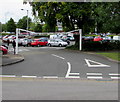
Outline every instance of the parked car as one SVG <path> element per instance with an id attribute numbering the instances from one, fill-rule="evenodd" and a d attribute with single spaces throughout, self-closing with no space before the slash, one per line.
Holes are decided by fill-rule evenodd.
<path id="1" fill-rule="evenodd" d="M 68 43 L 68 45 L 70 45 L 70 41 L 66 39 L 60 39 L 63 40 L 63 41 Z"/>
<path id="2" fill-rule="evenodd" d="M 94 38 L 93 41 L 102 41 L 104 39 L 100 36 L 98 36 Z"/>
<path id="3" fill-rule="evenodd" d="M 111 37 L 105 36 L 107 37 L 103 37 L 103 40 L 111 40 Z"/>
<path id="4" fill-rule="evenodd" d="M 67 36 L 67 40 L 74 41 L 75 40 L 74 37 L 70 36 Z"/>
<path id="5" fill-rule="evenodd" d="M 48 41 L 48 46 L 59 46 L 60 47 L 69 45 L 68 44 L 68 43 L 60 39 L 51 39 L 49 40 Z"/>
<path id="6" fill-rule="evenodd" d="M 48 38 L 46 37 L 42 37 L 38 39 L 42 40 L 48 40 Z"/>
<path id="7" fill-rule="evenodd" d="M 6 36 L 3 36 L 2 40 L 3 42 L 7 42 L 9 35 L 4 35 Z"/>
<path id="8" fill-rule="evenodd" d="M 48 42 L 48 40 L 39 39 L 35 39 L 31 42 L 31 46 L 46 46 Z"/>
<path id="9" fill-rule="evenodd" d="M 120 42 L 120 36 L 113 36 L 113 40 L 119 40 Z"/>
<path id="10" fill-rule="evenodd" d="M 84 41 L 93 41 L 94 37 L 92 36 L 86 36 L 88 37 L 84 37 Z"/>
<path id="11" fill-rule="evenodd" d="M 22 40 L 22 46 L 31 46 L 31 42 L 34 40 L 30 39 L 24 38 L 26 39 Z"/>
<path id="12" fill-rule="evenodd" d="M 13 42 L 11 41 L 17 37 L 15 35 L 11 35 L 6 39 L 9 39 L 10 42 Z"/>
<path id="13" fill-rule="evenodd" d="M 2 51 L 2 54 L 7 54 L 8 53 L 8 49 L 4 46 L 0 46 L 0 51 Z"/>

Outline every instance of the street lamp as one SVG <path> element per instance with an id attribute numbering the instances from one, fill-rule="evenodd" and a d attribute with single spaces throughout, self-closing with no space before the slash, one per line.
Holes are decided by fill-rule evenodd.
<path id="1" fill-rule="evenodd" d="M 28 11 L 30 10 L 26 10 L 27 12 L 27 31 L 28 29 Z M 24 10 L 26 9 L 22 9 L 20 10 Z"/>

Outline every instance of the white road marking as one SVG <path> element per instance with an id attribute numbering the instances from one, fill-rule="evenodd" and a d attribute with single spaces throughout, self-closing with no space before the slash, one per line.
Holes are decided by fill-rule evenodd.
<path id="1" fill-rule="evenodd" d="M 69 76 L 72 75 L 79 75 L 79 73 L 70 73 L 71 69 L 71 65 L 70 62 L 67 62 L 68 66 L 68 70 L 66 75 L 65 78 L 80 78 L 80 76 Z"/>
<path id="2" fill-rule="evenodd" d="M 66 59 L 62 57 L 54 54 L 51 55 L 59 58 L 64 59 Z"/>
<path id="3" fill-rule="evenodd" d="M 0 75 L 0 77 L 17 77 L 14 75 Z"/>
<path id="4" fill-rule="evenodd" d="M 69 73 L 69 75 L 80 75 L 80 73 Z"/>
<path id="5" fill-rule="evenodd" d="M 85 59 L 86 63 L 87 63 L 88 67 L 109 67 L 111 66 L 107 65 L 94 61 L 87 59 Z M 91 65 L 90 62 L 97 64 L 98 65 Z"/>
<path id="6" fill-rule="evenodd" d="M 29 51 L 31 50 L 25 49 L 18 49 L 19 52 L 25 51 Z M 10 51 L 14 51 L 14 49 L 12 47 L 9 51 L 10 53 Z"/>
<path id="7" fill-rule="evenodd" d="M 116 73 L 109 73 L 109 75 L 114 76 L 119 76 L 120 74 Z"/>
<path id="8" fill-rule="evenodd" d="M 26 78 L 37 78 L 37 76 L 24 76 L 24 75 L 21 77 Z"/>
<path id="9" fill-rule="evenodd" d="M 87 73 L 87 75 L 102 75 L 102 73 Z"/>
<path id="10" fill-rule="evenodd" d="M 44 76 L 42 77 L 46 79 L 51 78 L 58 78 L 58 76 Z"/>
<path id="11" fill-rule="evenodd" d="M 101 76 L 97 77 L 99 76 L 96 77 L 94 76 L 87 76 L 88 79 L 102 79 L 104 77 Z"/>
<path id="12" fill-rule="evenodd" d="M 120 79 L 120 77 L 111 77 L 111 79 Z"/>

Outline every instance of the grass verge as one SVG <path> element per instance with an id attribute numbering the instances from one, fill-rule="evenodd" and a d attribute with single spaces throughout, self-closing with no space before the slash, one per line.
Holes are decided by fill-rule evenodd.
<path id="1" fill-rule="evenodd" d="M 99 53 L 95 53 L 109 58 L 110 58 L 114 60 L 120 61 L 120 52 L 101 52 Z"/>

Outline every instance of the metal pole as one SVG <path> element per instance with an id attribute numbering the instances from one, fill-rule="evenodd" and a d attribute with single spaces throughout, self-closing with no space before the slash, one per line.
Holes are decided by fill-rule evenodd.
<path id="1" fill-rule="evenodd" d="M 27 11 L 27 31 L 28 29 L 28 9 Z"/>
<path id="2" fill-rule="evenodd" d="M 20 29 L 16 28 L 16 52 L 15 50 L 16 54 L 18 54 L 18 38 L 19 30 Z"/>
<path id="3" fill-rule="evenodd" d="M 79 49 L 81 52 L 82 48 L 82 29 L 79 29 L 79 35 L 80 33 L 79 38 Z"/>

